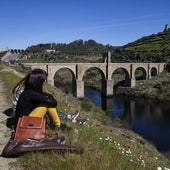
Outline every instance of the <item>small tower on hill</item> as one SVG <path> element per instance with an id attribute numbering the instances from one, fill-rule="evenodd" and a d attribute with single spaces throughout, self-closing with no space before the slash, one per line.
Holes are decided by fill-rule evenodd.
<path id="1" fill-rule="evenodd" d="M 165 31 L 163 32 L 170 31 L 170 27 L 169 29 L 168 24 L 166 24 L 164 30 Z"/>

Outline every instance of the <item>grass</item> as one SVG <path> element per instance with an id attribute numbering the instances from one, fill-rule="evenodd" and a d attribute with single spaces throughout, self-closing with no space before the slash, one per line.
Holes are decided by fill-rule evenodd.
<path id="1" fill-rule="evenodd" d="M 81 126 L 70 122 L 64 122 L 68 125 L 72 127 L 72 131 L 64 132 L 66 138 L 66 142 L 77 146 L 81 146 L 84 150 L 83 154 L 79 155 L 66 152 L 64 153 L 60 153 L 56 150 L 52 150 L 35 152 L 31 152 L 20 156 L 14 166 L 22 167 L 22 169 L 33 170 L 47 170 L 54 170 L 58 169 L 63 170 L 105 170 L 114 170 L 112 169 L 120 170 L 124 169 L 129 170 L 157 169 L 157 167 L 162 167 L 162 169 L 169 168 L 170 170 L 170 161 L 157 151 L 153 145 L 146 141 L 136 134 L 124 128 L 116 127 L 114 122 L 108 121 L 110 120 L 100 108 L 93 107 L 89 112 L 84 111 L 81 106 L 81 102 L 75 98 L 69 95 L 64 94 L 59 90 L 48 85 L 46 85 L 45 90 L 49 92 L 53 93 L 58 102 L 58 110 L 64 111 L 66 113 L 71 113 L 78 109 L 80 112 L 80 118 L 84 118 L 88 119 L 87 123 Z M 7 102 L 11 102 L 12 95 L 11 90 L 21 77 L 18 77 L 10 68 L 9 72 L 9 67 L 1 65 L 0 68 L 0 79 L 3 83 L 5 88 L 4 94 L 5 93 L 7 98 Z M 115 121 L 121 123 L 117 120 Z"/>

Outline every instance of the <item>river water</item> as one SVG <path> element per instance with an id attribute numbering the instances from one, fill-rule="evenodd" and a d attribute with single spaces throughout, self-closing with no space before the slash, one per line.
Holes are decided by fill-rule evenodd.
<path id="1" fill-rule="evenodd" d="M 140 135 L 145 139 L 154 144 L 159 151 L 162 152 L 166 153 L 170 153 L 170 102 L 159 102 L 154 100 L 144 99 L 140 98 L 140 99 L 131 98 L 126 96 L 113 96 L 113 98 L 106 99 L 102 99 L 100 92 L 89 88 L 85 88 L 85 98 L 87 98 L 91 99 L 96 106 L 100 106 L 104 108 L 111 116 L 111 118 L 119 118 L 123 121 L 127 122 L 131 130 Z"/>

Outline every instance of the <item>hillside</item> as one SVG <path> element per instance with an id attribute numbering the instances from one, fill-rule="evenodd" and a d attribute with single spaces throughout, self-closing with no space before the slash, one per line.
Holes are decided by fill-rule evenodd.
<path id="1" fill-rule="evenodd" d="M 53 62 L 51 63 L 60 62 L 103 62 L 103 53 L 110 51 L 111 53 L 111 61 L 114 62 L 163 62 L 170 63 L 170 31 L 164 31 L 166 32 L 161 32 L 143 37 L 135 41 L 123 46 L 112 46 L 108 44 L 104 45 L 100 43 L 98 43 L 94 40 L 89 40 L 85 41 L 81 39 L 68 43 L 69 44 L 63 43 L 43 43 L 30 46 L 23 52 L 19 59 L 21 61 L 16 60 L 16 62 Z M 1 52 L 0 56 L 4 56 Z"/>
<path id="2" fill-rule="evenodd" d="M 111 58 L 112 62 L 167 62 L 167 64 L 170 60 L 170 31 L 165 32 L 161 32 L 143 37 L 135 41 L 123 46 L 118 46 L 104 45 L 93 40 L 84 41 L 80 39 L 81 40 L 76 40 L 68 44 L 64 43 L 39 44 L 31 46 L 27 48 L 24 54 L 29 55 L 29 62 L 102 62 L 102 54 L 108 51 L 111 51 Z"/>
<path id="3" fill-rule="evenodd" d="M 137 40 L 122 47 L 123 50 L 128 51 L 135 54 L 137 60 L 142 61 L 162 62 L 169 62 L 170 60 L 170 31 L 165 31 L 167 32 L 161 32 L 157 34 L 154 34 L 149 36 L 143 37 Z"/>
<path id="4" fill-rule="evenodd" d="M 93 106 L 87 113 L 81 106 L 81 102 L 71 96 L 67 95 L 67 102 L 66 99 L 66 95 L 62 93 L 59 89 L 55 89 L 49 86 L 46 86 L 46 90 L 53 93 L 58 102 L 58 109 L 68 113 L 75 111 L 78 107 L 80 111 L 80 118 L 88 118 L 87 123 L 83 125 L 74 124 L 70 122 L 66 121 L 67 124 L 72 127 L 72 130 L 67 132 L 63 132 L 66 138 L 66 142 L 71 143 L 75 145 L 83 147 L 84 151 L 82 155 L 77 155 L 69 153 L 61 153 L 54 150 L 41 152 L 34 152 L 23 155 L 19 158 L 17 160 L 13 166 L 17 169 L 25 169 L 29 170 L 44 169 L 72 169 L 77 170 L 84 169 L 88 170 L 95 169 L 101 170 L 106 169 L 113 169 L 142 170 L 146 169 L 150 170 L 159 168 L 166 169 L 170 168 L 170 162 L 163 155 L 159 153 L 153 145 L 146 141 L 141 137 L 128 130 L 123 128 L 120 124 L 120 121 L 116 120 L 113 122 L 109 122 L 104 112 Z M 15 70 L 5 66 L 0 65 L 0 79 L 3 84 L 3 94 L 5 94 L 6 102 L 11 102 L 11 89 L 21 77 L 19 77 Z M 55 129 L 50 135 L 58 134 Z M 86 103 L 86 107 L 91 106 Z M 6 124 L 2 121 L 3 125 Z"/>

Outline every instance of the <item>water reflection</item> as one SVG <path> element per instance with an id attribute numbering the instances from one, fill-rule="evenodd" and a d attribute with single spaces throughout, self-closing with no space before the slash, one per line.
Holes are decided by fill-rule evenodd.
<path id="1" fill-rule="evenodd" d="M 153 143 L 157 148 L 160 151 L 170 151 L 170 107 L 169 102 L 161 102 L 152 100 L 142 99 L 132 99 L 128 97 L 124 96 L 114 96 L 113 98 L 109 98 L 107 99 L 101 98 L 100 92 L 90 89 L 86 89 L 85 92 L 85 97 L 89 98 L 98 106 L 102 106 L 112 117 L 113 118 L 117 117 L 121 119 L 122 121 L 126 121 L 129 125 L 131 129 L 135 132 L 139 134 L 149 141 Z"/>

